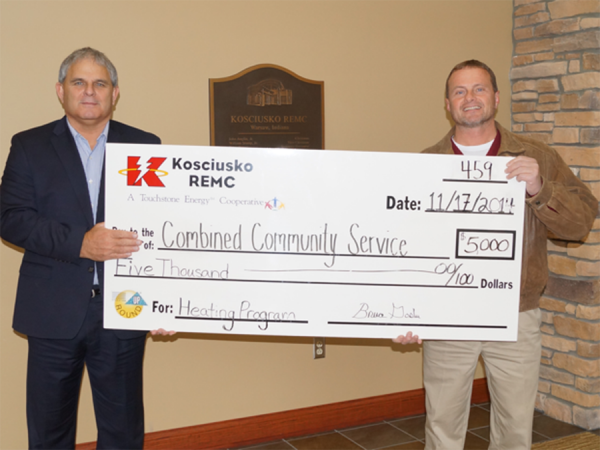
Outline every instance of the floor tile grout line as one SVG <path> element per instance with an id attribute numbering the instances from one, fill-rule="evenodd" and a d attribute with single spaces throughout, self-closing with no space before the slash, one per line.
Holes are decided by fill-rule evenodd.
<path id="1" fill-rule="evenodd" d="M 406 431 L 400 428 L 393 424 L 386 421 L 384 421 L 384 422 L 393 427 L 406 434 L 416 440 L 420 442 L 424 443 L 424 439 L 422 440 L 413 435 Z"/>
<path id="2" fill-rule="evenodd" d="M 338 434 L 346 439 L 347 439 L 351 442 L 357 445 L 362 449 L 364 450 L 368 450 L 357 442 L 354 441 L 354 440 L 340 432 L 341 431 L 335 430 L 337 434 Z"/>
<path id="3" fill-rule="evenodd" d="M 283 442 L 292 447 L 293 450 L 299 450 L 296 447 L 285 439 L 282 439 Z"/>

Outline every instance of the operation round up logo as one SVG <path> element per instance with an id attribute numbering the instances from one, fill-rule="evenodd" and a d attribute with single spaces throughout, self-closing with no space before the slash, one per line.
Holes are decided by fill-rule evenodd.
<path id="1" fill-rule="evenodd" d="M 131 319 L 137 317 L 142 311 L 144 306 L 148 306 L 146 303 L 138 292 L 129 290 L 118 293 L 115 299 L 115 309 L 120 316 L 126 319 Z"/>

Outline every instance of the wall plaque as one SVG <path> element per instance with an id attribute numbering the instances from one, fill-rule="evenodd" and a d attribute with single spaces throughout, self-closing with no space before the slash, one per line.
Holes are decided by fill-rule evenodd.
<path id="1" fill-rule="evenodd" d="M 324 149 L 324 82 L 305 79 L 282 67 L 268 64 L 262 64 L 250 67 L 230 77 L 210 79 L 210 99 L 211 145 L 215 146 L 258 147 L 277 148 Z"/>

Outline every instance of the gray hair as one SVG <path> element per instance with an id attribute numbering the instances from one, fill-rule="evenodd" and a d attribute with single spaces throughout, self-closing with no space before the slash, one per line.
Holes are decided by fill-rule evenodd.
<path id="1" fill-rule="evenodd" d="M 101 52 L 90 47 L 86 47 L 74 51 L 63 61 L 60 67 L 58 79 L 59 83 L 63 83 L 66 77 L 68 71 L 72 64 L 82 59 L 91 58 L 98 64 L 106 68 L 110 76 L 111 82 L 115 87 L 118 86 L 118 76 L 116 68 L 108 58 Z"/>

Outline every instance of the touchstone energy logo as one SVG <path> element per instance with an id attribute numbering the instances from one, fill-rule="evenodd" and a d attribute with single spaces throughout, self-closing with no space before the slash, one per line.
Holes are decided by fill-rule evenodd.
<path id="1" fill-rule="evenodd" d="M 166 159 L 166 157 L 152 157 L 148 159 L 146 171 L 142 174 L 141 165 L 139 163 L 140 157 L 136 156 L 129 156 L 127 159 L 127 168 L 119 171 L 119 174 L 127 176 L 127 186 L 142 186 L 142 179 L 147 186 L 154 187 L 165 187 L 165 186 L 159 177 L 165 177 L 169 172 L 159 169 Z"/>
<path id="2" fill-rule="evenodd" d="M 279 199 L 275 198 L 274 198 L 266 202 L 265 203 L 265 209 L 268 209 L 272 211 L 278 211 L 285 208 L 285 206 L 283 202 Z"/>
<path id="3" fill-rule="evenodd" d="M 115 309 L 120 316 L 126 319 L 131 319 L 137 317 L 142 311 L 144 306 L 148 306 L 146 303 L 138 292 L 129 290 L 125 290 L 117 294 L 115 298 Z"/>

